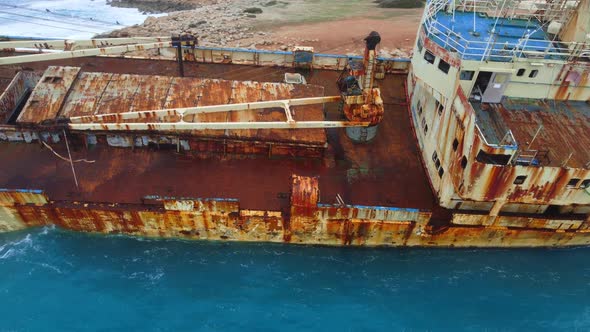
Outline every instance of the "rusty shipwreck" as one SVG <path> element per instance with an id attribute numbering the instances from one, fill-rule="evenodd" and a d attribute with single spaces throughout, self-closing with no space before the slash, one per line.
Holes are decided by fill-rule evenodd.
<path id="1" fill-rule="evenodd" d="M 195 239 L 273 242 L 333 245 L 476 247 L 576 246 L 590 244 L 590 81 L 590 1 L 457 1 L 429 0 L 426 6 L 411 59 L 393 59 L 378 57 L 379 34 L 368 35 L 364 57 L 313 53 L 313 48 L 301 47 L 282 52 L 240 49 L 200 47 L 195 37 L 103 39 L 84 41 L 1 41 L 0 154 L 0 230 L 9 231 L 50 224 L 77 231 Z"/>

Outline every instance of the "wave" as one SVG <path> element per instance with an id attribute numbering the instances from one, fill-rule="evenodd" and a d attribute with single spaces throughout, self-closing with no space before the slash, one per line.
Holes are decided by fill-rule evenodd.
<path id="1" fill-rule="evenodd" d="M 134 8 L 122 8 L 112 7 L 103 0 L 64 0 L 50 1 L 28 0 L 5 0 L 0 2 L 0 34 L 5 34 L 9 31 L 11 36 L 50 38 L 79 39 L 85 39 L 93 37 L 94 35 L 137 24 L 142 23 L 147 16 Z"/>
<path id="2" fill-rule="evenodd" d="M 28 249 L 33 248 L 33 239 L 30 233 L 26 234 L 25 238 L 15 241 L 9 242 L 1 246 L 0 247 L 0 260 L 7 259 L 16 256 L 21 256 L 27 253 Z"/>

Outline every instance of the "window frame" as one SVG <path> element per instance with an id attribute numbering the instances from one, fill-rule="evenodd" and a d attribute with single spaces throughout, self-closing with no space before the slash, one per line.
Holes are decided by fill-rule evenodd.
<path id="1" fill-rule="evenodd" d="M 513 183 L 513 184 L 517 185 L 521 185 L 525 183 L 528 176 L 526 175 L 520 175 L 516 177 Z"/>
<path id="2" fill-rule="evenodd" d="M 538 75 L 539 71 L 538 69 L 535 69 L 531 70 L 531 71 L 528 76 L 530 78 L 536 78 Z"/>
<path id="3" fill-rule="evenodd" d="M 433 65 L 436 60 L 436 56 L 431 52 L 427 49 L 426 49 L 423 56 L 424 60 L 429 63 Z M 427 59 L 431 56 L 432 58 L 432 60 Z"/>
<path id="4" fill-rule="evenodd" d="M 472 81 L 474 76 L 475 76 L 475 71 L 471 70 L 462 70 L 460 73 L 460 80 L 467 81 Z M 468 73 L 470 74 L 467 74 Z M 467 75 L 469 76 L 466 76 Z"/>
<path id="5" fill-rule="evenodd" d="M 451 66 L 448 62 L 445 61 L 441 58 L 439 58 L 439 61 L 437 66 L 439 70 L 446 74 L 448 74 L 449 71 Z M 443 68 L 441 68 L 441 63 L 443 66 Z"/>
<path id="6" fill-rule="evenodd" d="M 568 188 L 576 188 L 580 184 L 581 180 L 580 178 L 571 178 L 568 182 L 566 186 Z"/>

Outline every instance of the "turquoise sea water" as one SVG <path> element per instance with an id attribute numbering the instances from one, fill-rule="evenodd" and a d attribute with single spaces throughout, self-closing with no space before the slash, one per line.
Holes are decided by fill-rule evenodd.
<path id="1" fill-rule="evenodd" d="M 72 233 L 53 228 L 43 228 L 0 235 L 0 331 L 55 331 L 78 330 L 121 331 L 191 331 L 195 330 L 218 331 L 238 330 L 279 331 L 321 330 L 328 331 L 450 331 L 467 330 L 471 331 L 544 330 L 586 331 L 590 329 L 590 249 L 516 250 L 381 249 L 312 247 L 275 244 L 254 244 L 141 239 L 118 236 L 102 236 Z"/>

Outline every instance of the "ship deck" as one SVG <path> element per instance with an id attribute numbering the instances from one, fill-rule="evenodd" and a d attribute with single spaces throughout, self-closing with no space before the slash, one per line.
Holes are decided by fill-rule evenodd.
<path id="1" fill-rule="evenodd" d="M 590 152 L 587 147 L 590 146 L 590 105 L 582 101 L 564 101 L 511 98 L 505 97 L 500 104 L 483 104 L 472 102 L 473 107 L 476 112 L 477 122 L 488 142 L 492 144 L 499 144 L 505 135 L 507 130 L 511 130 L 520 149 L 538 151 L 537 161 L 540 166 L 562 166 L 565 162 L 568 167 L 583 168 L 590 162 Z"/>
<path id="2" fill-rule="evenodd" d="M 386 79 L 376 83 L 381 87 L 386 111 L 376 139 L 369 144 L 354 144 L 346 137 L 344 129 L 328 129 L 327 136 L 333 162 L 315 159 L 271 159 L 262 157 L 245 156 L 200 158 L 178 154 L 170 150 L 156 150 L 112 148 L 98 146 L 90 150 L 80 147 L 73 151 L 73 159 L 86 158 L 94 163 L 76 163 L 76 172 L 80 186 L 76 189 L 69 163 L 59 159 L 50 151 L 38 144 L 0 143 L 0 188 L 44 189 L 52 200 L 125 203 L 140 203 L 143 196 L 152 195 L 173 197 L 238 198 L 242 208 L 264 210 L 278 210 L 287 208 L 291 174 L 319 176 L 321 203 L 334 203 L 338 194 L 349 204 L 434 209 L 437 205 L 422 167 L 407 108 L 404 86 L 405 75 L 387 75 Z M 28 64 L 30 69 L 43 70 L 49 65 L 80 66 L 83 72 L 100 72 L 176 76 L 177 64 L 171 61 L 137 60 L 114 58 L 81 58 Z M 288 68 L 185 63 L 185 75 L 190 77 L 271 82 L 282 82 L 285 72 L 296 71 Z M 309 83 L 324 86 L 326 95 L 337 94 L 336 81 L 340 73 L 333 71 L 314 70 L 301 72 Z M 326 119 L 331 120 L 341 119 L 336 104 L 326 105 Z M 3 78 L 14 74 L 14 67 L 1 67 L 0 74 Z M 54 147 L 59 154 L 67 155 L 64 145 Z"/>
<path id="3" fill-rule="evenodd" d="M 512 61 L 512 57 L 528 57 L 535 52 L 542 53 L 534 56 L 549 59 L 562 59 L 560 45 L 553 41 L 544 30 L 539 22 L 533 17 L 529 20 L 491 17 L 481 12 L 476 13 L 455 11 L 454 15 L 440 10 L 431 20 L 428 27 L 430 32 L 427 36 L 445 49 L 458 52 L 463 59 L 480 61 L 488 56 L 493 61 Z"/>
<path id="4" fill-rule="evenodd" d="M 209 79 L 190 77 L 175 77 L 156 75 L 141 75 L 85 72 L 79 73 L 79 67 L 51 66 L 45 71 L 44 75 L 34 89 L 16 122 L 36 124 L 75 117 L 135 112 L 203 106 L 258 102 L 285 99 L 323 96 L 323 86 L 311 85 Z M 321 129 L 296 130 L 242 129 L 240 130 L 207 130 L 191 131 L 189 135 L 232 139 L 283 142 L 324 146 L 326 142 L 325 132 Z M 220 122 L 287 121 L 284 110 L 280 108 L 262 109 L 197 114 L 183 117 L 184 122 Z M 294 121 L 323 121 L 323 108 L 321 104 L 292 106 Z M 178 116 L 167 116 L 165 120 L 179 121 Z M 149 118 L 149 122 L 163 122 L 162 119 Z M 131 122 L 142 122 L 148 119 L 139 119 Z"/>

